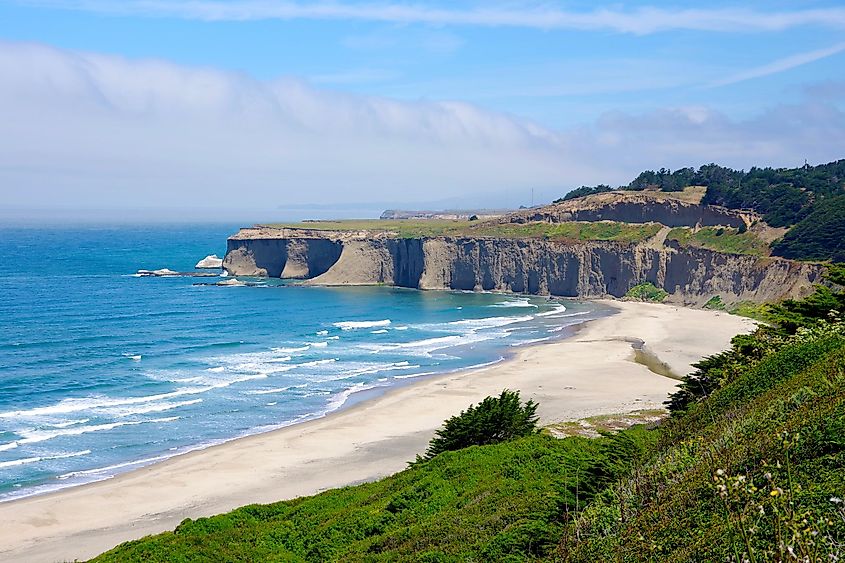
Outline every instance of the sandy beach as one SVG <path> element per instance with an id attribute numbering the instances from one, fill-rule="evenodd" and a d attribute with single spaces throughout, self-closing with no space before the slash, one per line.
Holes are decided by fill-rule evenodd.
<path id="1" fill-rule="evenodd" d="M 658 374 L 634 360 L 632 343 L 645 342 L 645 349 L 679 375 L 689 372 L 691 363 L 726 348 L 733 335 L 753 329 L 753 321 L 723 313 L 663 305 L 607 301 L 619 313 L 588 323 L 572 338 L 521 349 L 511 359 L 482 369 L 429 377 L 320 419 L 180 456 L 104 481 L 0 504 L 0 561 L 60 561 L 89 558 L 122 542 L 173 528 L 185 518 L 213 515 L 250 503 L 265 503 L 311 494 L 330 488 L 371 480 L 402 470 L 427 443 L 442 421 L 481 399 L 507 388 L 520 390 L 523 397 L 538 401 L 542 424 L 579 419 L 600 414 L 620 413 L 659 407 L 678 381 Z"/>

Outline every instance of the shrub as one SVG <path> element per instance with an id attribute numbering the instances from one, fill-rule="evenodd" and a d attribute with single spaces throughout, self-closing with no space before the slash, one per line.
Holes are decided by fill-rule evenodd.
<path id="1" fill-rule="evenodd" d="M 661 302 L 669 295 L 666 291 L 655 286 L 649 282 L 641 283 L 629 289 L 625 296 L 626 299 L 641 301 L 657 302 Z"/>
<path id="2" fill-rule="evenodd" d="M 703 307 L 704 309 L 719 310 L 725 310 L 726 308 L 725 304 L 722 300 L 720 296 L 716 295 L 718 296 L 714 296 L 707 301 Z"/>
<path id="3" fill-rule="evenodd" d="M 417 462 L 430 459 L 442 452 L 460 449 L 475 445 L 489 445 L 529 435 L 538 432 L 536 410 L 538 405 L 531 400 L 522 404 L 518 391 L 503 390 L 499 397 L 487 397 L 476 406 L 472 405 L 465 411 L 446 420 L 443 426 L 431 441 L 424 457 L 418 457 Z"/>

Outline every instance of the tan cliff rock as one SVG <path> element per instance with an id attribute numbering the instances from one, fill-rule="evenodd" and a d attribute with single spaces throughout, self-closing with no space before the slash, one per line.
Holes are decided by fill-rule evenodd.
<path id="1" fill-rule="evenodd" d="M 231 275 L 281 277 L 303 279 L 309 284 L 338 285 L 383 284 L 423 289 L 484 290 L 573 297 L 621 297 L 634 285 L 647 281 L 668 291 L 672 302 L 700 305 L 717 294 L 727 303 L 747 300 L 760 302 L 805 294 L 822 278 L 823 266 L 780 259 L 723 253 L 669 243 L 662 246 L 595 241 L 573 243 L 536 239 L 457 237 L 400 238 L 392 233 L 347 232 L 300 229 L 275 229 L 264 227 L 242 230 L 230 238 L 223 267 Z"/>
<path id="2" fill-rule="evenodd" d="M 722 226 L 738 228 L 742 225 L 749 227 L 755 222 L 760 220 L 760 216 L 750 211 L 738 211 L 718 206 L 704 205 L 679 199 L 676 194 L 649 191 L 637 192 L 614 191 L 586 196 L 534 209 L 521 210 L 503 217 L 498 221 L 512 223 L 542 222 L 557 223 L 572 221 L 613 221 L 627 223 L 660 223 L 669 227 Z"/>

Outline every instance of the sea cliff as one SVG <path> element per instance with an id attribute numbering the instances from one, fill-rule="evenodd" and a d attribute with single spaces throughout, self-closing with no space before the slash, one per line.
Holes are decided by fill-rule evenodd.
<path id="1" fill-rule="evenodd" d="M 718 294 L 725 302 L 772 300 L 805 294 L 820 279 L 824 266 L 781 259 L 723 253 L 699 248 L 683 247 L 669 240 L 660 245 L 603 241 L 564 242 L 538 239 L 459 237 L 444 236 L 407 238 L 388 233 L 327 231 L 304 229 L 258 227 L 242 229 L 229 239 L 223 266 L 230 275 L 293 278 L 320 285 L 352 285 L 383 284 L 422 289 L 483 290 L 572 297 L 621 297 L 634 285 L 647 281 L 667 291 L 671 302 L 699 305 Z"/>

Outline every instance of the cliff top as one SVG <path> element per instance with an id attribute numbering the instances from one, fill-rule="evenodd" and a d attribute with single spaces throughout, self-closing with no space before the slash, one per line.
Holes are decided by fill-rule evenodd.
<path id="1" fill-rule="evenodd" d="M 542 239 L 561 241 L 583 241 L 594 240 L 630 243 L 643 242 L 653 237 L 662 229 L 657 223 L 629 224 L 608 221 L 596 222 L 567 222 L 561 223 L 537 222 L 513 223 L 494 219 L 473 221 L 461 220 L 371 220 L 321 221 L 287 224 L 262 225 L 240 231 L 231 239 L 328 238 L 336 240 L 346 240 L 380 238 L 417 238 L 434 237 Z"/>
<path id="2" fill-rule="evenodd" d="M 769 241 L 783 235 L 782 231 L 769 228 L 756 215 L 698 203 L 707 191 L 702 187 L 691 187 L 681 192 L 637 191 L 618 191 L 590 195 L 545 206 L 521 210 L 499 217 L 483 217 L 477 220 L 437 218 L 341 220 L 261 225 L 237 233 L 232 239 L 327 238 L 342 240 L 381 238 L 413 238 L 436 237 L 541 239 L 565 242 L 594 241 L 611 241 L 629 244 L 646 243 L 661 247 L 666 239 L 683 245 L 741 254 L 769 255 Z"/>

